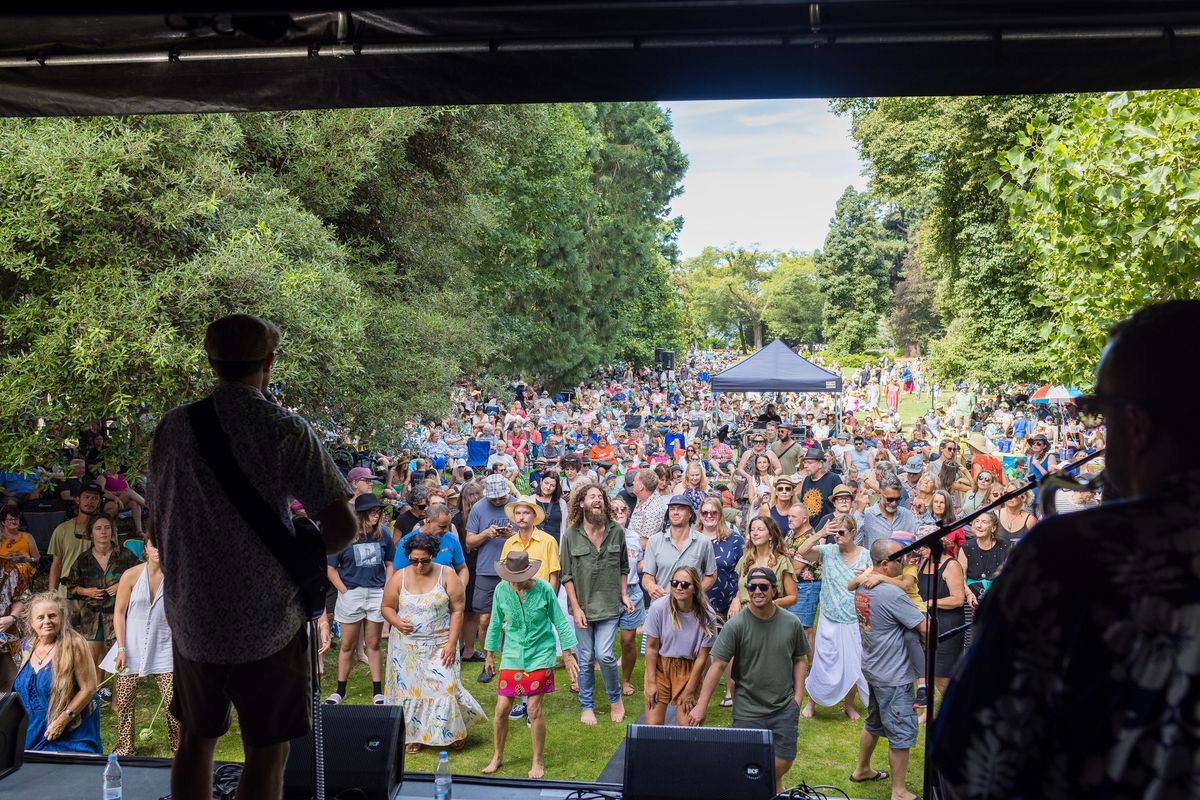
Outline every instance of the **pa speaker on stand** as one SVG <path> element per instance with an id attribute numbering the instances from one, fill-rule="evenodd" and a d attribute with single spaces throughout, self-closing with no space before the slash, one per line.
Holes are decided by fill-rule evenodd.
<path id="1" fill-rule="evenodd" d="M 388 706 L 338 704 L 321 708 L 325 760 L 324 769 L 326 798 L 334 798 L 348 790 L 357 789 L 366 800 L 390 800 L 401 783 L 403 774 L 404 732 L 403 709 L 398 706 Z M 284 800 L 311 800 L 315 795 L 313 789 L 313 738 L 311 734 L 292 740 L 284 775 Z"/>

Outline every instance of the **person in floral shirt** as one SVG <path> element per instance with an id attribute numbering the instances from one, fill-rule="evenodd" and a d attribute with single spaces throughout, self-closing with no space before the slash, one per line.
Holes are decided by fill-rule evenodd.
<path id="1" fill-rule="evenodd" d="M 788 609 L 792 613 L 800 619 L 809 642 L 811 653 L 813 642 L 813 626 L 822 583 L 822 572 L 819 558 L 798 555 L 798 549 L 817 533 L 811 524 L 808 508 L 802 503 L 794 503 L 788 511 L 788 530 L 785 536 L 785 549 L 793 561 L 796 577 L 798 598 L 796 603 Z"/>
<path id="2" fill-rule="evenodd" d="M 1075 401 L 1085 421 L 1105 423 L 1108 442 L 1105 478 L 1107 491 L 1126 500 L 1044 520 L 1021 541 L 980 607 L 973 642 L 950 685 L 939 714 L 931 756 L 948 796 L 966 798 L 1037 797 L 1184 798 L 1197 796 L 1200 755 L 1200 474 L 1194 457 L 1200 438 L 1193 426 L 1178 426 L 1171 404 L 1200 392 L 1200 371 L 1178 369 L 1178 353 L 1200 353 L 1200 302 L 1190 299 L 1147 306 L 1113 330 L 1098 367 L 1095 394 Z M 1171 377 L 1171 391 L 1162 389 L 1165 376 Z"/>

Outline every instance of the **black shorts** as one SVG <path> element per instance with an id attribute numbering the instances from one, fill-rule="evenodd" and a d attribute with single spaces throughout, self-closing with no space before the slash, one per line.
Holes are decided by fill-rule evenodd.
<path id="1" fill-rule="evenodd" d="M 307 626 L 302 626 L 286 646 L 266 658 L 241 664 L 211 664 L 189 661 L 174 646 L 174 694 L 170 709 L 186 731 L 202 738 L 218 738 L 229 730 L 231 723 L 230 705 L 237 710 L 243 741 L 250 746 L 263 747 L 285 742 L 303 735 L 311 729 L 311 686 Z"/>
<path id="2" fill-rule="evenodd" d="M 471 606 L 473 611 L 483 614 L 490 614 L 492 610 L 492 603 L 495 590 L 501 580 L 497 576 L 479 575 L 476 578 L 474 591 L 472 597 Z"/>

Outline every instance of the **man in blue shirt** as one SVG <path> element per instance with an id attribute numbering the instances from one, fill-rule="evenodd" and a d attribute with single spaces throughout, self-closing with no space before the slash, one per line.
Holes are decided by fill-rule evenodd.
<path id="1" fill-rule="evenodd" d="M 394 568 L 398 570 L 409 566 L 409 561 L 403 544 L 418 533 L 430 534 L 440 541 L 440 548 L 433 558 L 434 563 L 452 567 L 465 585 L 469 578 L 462 545 L 457 536 L 449 531 L 451 523 L 451 512 L 445 504 L 435 503 L 429 507 L 422 523 L 410 532 L 402 536 L 397 545 L 393 561 Z"/>

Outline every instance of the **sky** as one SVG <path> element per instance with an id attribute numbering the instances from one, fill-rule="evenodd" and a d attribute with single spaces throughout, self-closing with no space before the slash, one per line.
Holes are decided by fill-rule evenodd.
<path id="1" fill-rule="evenodd" d="M 674 134 L 691 162 L 684 180 L 684 194 L 673 201 L 672 215 L 683 215 L 685 222 L 678 241 L 684 258 L 696 255 L 705 247 L 733 244 L 769 250 L 813 250 L 821 247 L 837 200 L 848 184 L 864 190 L 867 185 L 849 131 L 849 120 L 829 113 L 826 100 L 734 100 L 665 103 L 674 121 Z"/>

